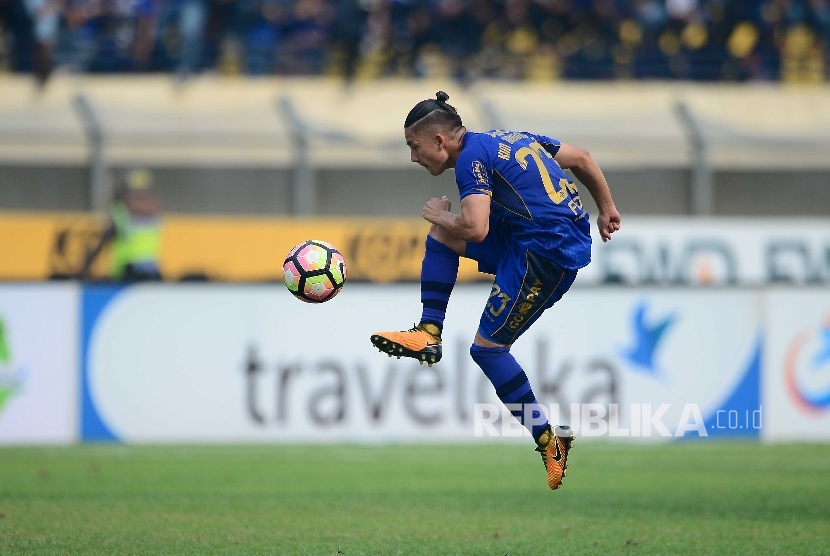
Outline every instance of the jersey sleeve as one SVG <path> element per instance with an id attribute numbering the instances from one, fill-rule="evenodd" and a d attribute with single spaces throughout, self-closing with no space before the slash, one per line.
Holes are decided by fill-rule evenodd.
<path id="1" fill-rule="evenodd" d="M 536 135 L 537 140 L 542 146 L 551 156 L 555 156 L 558 152 L 561 145 L 560 141 L 556 139 L 542 135 Z"/>
<path id="2" fill-rule="evenodd" d="M 455 169 L 456 179 L 459 190 L 460 199 L 472 194 L 485 194 L 492 197 L 492 169 L 485 150 L 478 145 L 471 145 L 462 151 L 457 160 Z"/>

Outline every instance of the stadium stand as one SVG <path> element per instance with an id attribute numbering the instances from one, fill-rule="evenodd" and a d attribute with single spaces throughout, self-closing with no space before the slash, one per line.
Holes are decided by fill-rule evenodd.
<path id="1" fill-rule="evenodd" d="M 818 82 L 826 80 L 830 39 L 830 3 L 824 0 L 253 0 L 1 0 L 0 66 L 15 72 L 35 71 L 44 82 L 53 68 L 92 73 L 176 71 L 181 77 L 200 71 L 239 74 L 454 77 L 466 80 L 489 78 L 547 80 L 559 77 L 570 79 L 680 79 L 714 81 L 777 80 L 792 82 Z"/>

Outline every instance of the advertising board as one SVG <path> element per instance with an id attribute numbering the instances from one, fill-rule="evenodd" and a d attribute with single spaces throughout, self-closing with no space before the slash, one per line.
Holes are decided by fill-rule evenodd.
<path id="1" fill-rule="evenodd" d="M 830 440 L 830 293 L 825 289 L 771 291 L 766 296 L 766 345 L 763 390 L 764 405 L 768 416 L 764 430 L 764 438 L 772 440 Z"/>
<path id="2" fill-rule="evenodd" d="M 578 284 L 675 285 L 712 285 L 747 286 L 791 284 L 796 285 L 830 283 L 830 227 L 827 222 L 817 219 L 710 219 L 644 218 L 625 218 L 624 233 L 614 237 L 613 241 L 602 243 L 598 237 L 593 237 L 592 264 L 579 273 Z"/>
<path id="3" fill-rule="evenodd" d="M 379 330 L 406 328 L 421 312 L 417 285 L 349 284 L 335 300 L 321 305 L 302 305 L 280 286 L 144 285 L 123 288 L 89 285 L 83 291 L 82 346 L 82 439 L 138 442 L 358 441 L 363 442 L 473 440 L 494 435 L 519 436 L 523 431 L 510 417 L 504 418 L 494 390 L 469 357 L 468 350 L 490 290 L 486 285 L 458 285 L 450 302 L 445 331 L 443 360 L 432 368 L 409 359 L 388 358 L 371 347 L 369 335 Z M 543 316 L 511 350 L 527 372 L 540 402 L 560 421 L 581 428 L 581 436 L 651 439 L 731 435 L 759 437 L 763 416 L 759 395 L 762 343 L 759 297 L 755 292 L 682 290 L 576 289 Z"/>
<path id="4" fill-rule="evenodd" d="M 0 444 L 57 443 L 69 443 L 77 440 L 77 344 L 78 286 L 66 284 L 0 284 Z"/>
<path id="5" fill-rule="evenodd" d="M 830 284 L 830 222 L 825 219 L 656 218 L 644 217 L 624 217 L 624 231 L 607 244 L 593 237 L 592 264 L 579 272 L 576 285 L 628 284 L 645 286 L 662 285 L 707 286 L 711 285 L 754 286 L 772 284 Z M 334 245 L 347 257 L 350 279 L 383 283 L 419 280 L 428 223 L 419 218 L 265 218 L 165 215 L 162 226 L 160 266 L 166 280 L 199 277 L 217 281 L 248 282 L 278 280 L 285 255 L 295 244 L 308 239 L 324 239 Z M 0 259 L 0 280 L 39 280 L 54 276 L 74 276 L 82 266 L 88 250 L 95 246 L 107 219 L 86 213 L 0 213 L 0 237 L 10 246 L 9 256 Z M 478 272 L 474 262 L 462 258 L 459 282 L 488 281 L 488 277 Z M 109 268 L 106 249 L 92 269 L 92 277 L 105 279 Z"/>

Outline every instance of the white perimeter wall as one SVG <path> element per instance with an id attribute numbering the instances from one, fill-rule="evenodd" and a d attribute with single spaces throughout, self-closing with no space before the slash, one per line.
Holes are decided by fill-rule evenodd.
<path id="1" fill-rule="evenodd" d="M 418 319 L 420 309 L 418 285 L 349 285 L 333 302 L 318 306 L 301 304 L 278 285 L 144 285 L 127 287 L 34 284 L 0 286 L 0 315 L 8 357 L 0 357 L 0 443 L 64 442 L 110 440 L 131 442 L 311 442 L 325 438 L 359 442 L 475 440 L 475 402 L 499 404 L 492 388 L 467 355 L 489 289 L 486 285 L 458 286 L 449 305 L 443 361 L 431 369 L 406 359 L 390 359 L 374 350 L 367 337 L 377 330 L 405 328 Z M 557 419 L 582 429 L 580 435 L 666 441 L 679 435 L 692 436 L 830 440 L 830 292 L 823 288 L 712 289 L 636 288 L 575 288 L 516 343 L 513 352 L 526 371 L 542 404 L 556 404 Z M 492 425 L 499 434 L 522 432 L 508 420 Z"/>

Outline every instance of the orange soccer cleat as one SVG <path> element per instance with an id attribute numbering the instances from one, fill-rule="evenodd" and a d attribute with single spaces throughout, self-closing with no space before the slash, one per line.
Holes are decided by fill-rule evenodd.
<path id="1" fill-rule="evenodd" d="M 371 336 L 371 342 L 380 351 L 390 356 L 407 357 L 419 360 L 422 364 L 426 362 L 430 366 L 440 361 L 442 356 L 441 335 L 441 330 L 438 326 L 428 323 L 421 323 L 406 331 L 394 332 L 379 332 Z"/>
<path id="2" fill-rule="evenodd" d="M 568 425 L 560 425 L 551 431 L 550 426 L 539 435 L 536 451 L 540 453 L 547 472 L 548 486 L 555 491 L 561 484 L 566 475 L 568 454 L 575 441 L 575 435 Z"/>

